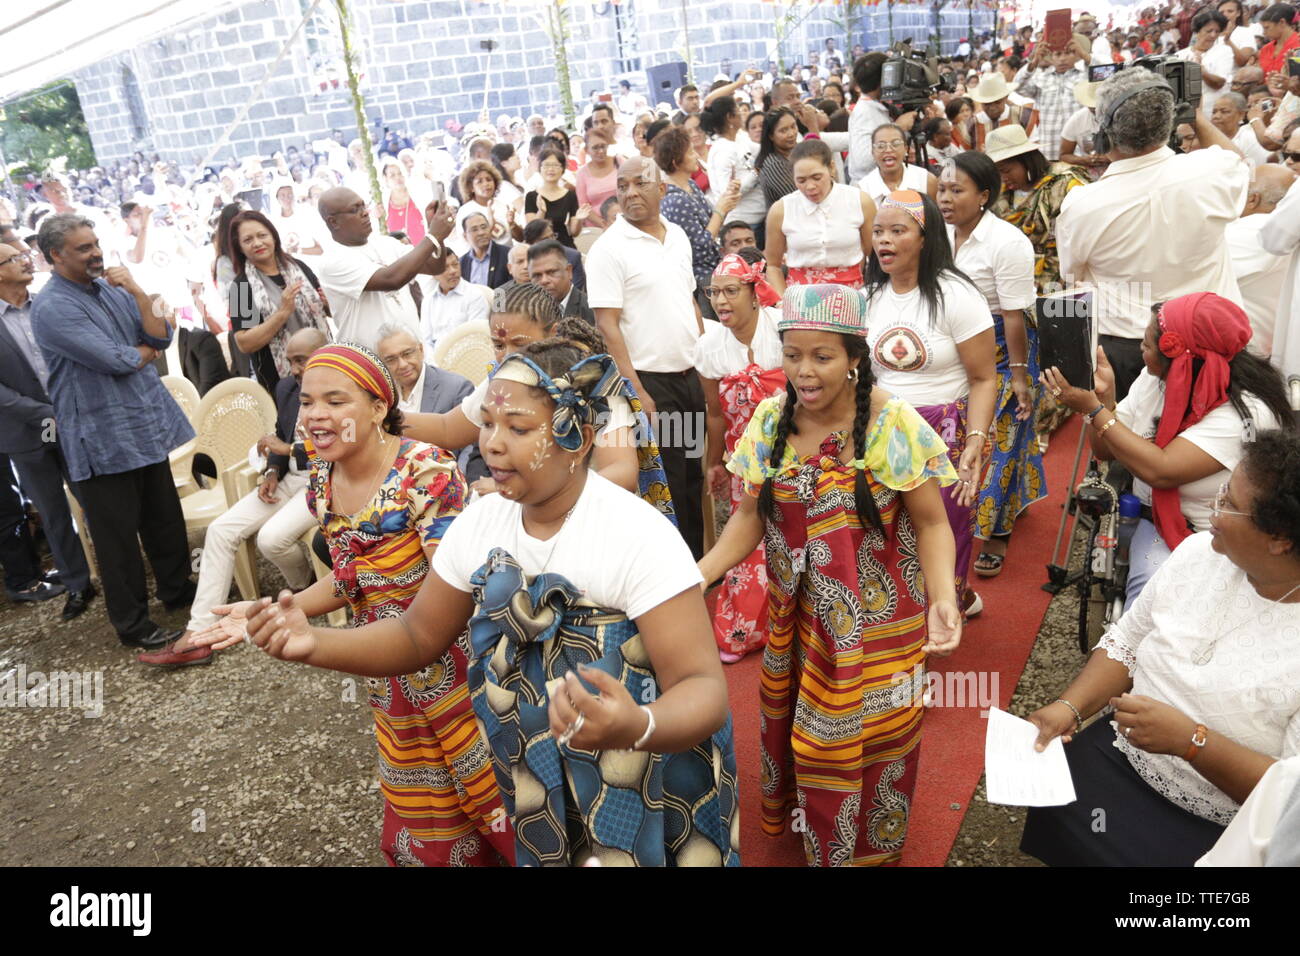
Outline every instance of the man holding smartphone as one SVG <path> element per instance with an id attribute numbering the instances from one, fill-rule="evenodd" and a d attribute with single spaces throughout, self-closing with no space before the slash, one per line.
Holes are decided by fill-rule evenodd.
<path id="1" fill-rule="evenodd" d="M 453 216 L 446 199 L 434 199 L 425 209 L 427 235 L 412 248 L 386 235 L 376 234 L 365 200 L 350 188 L 336 187 L 322 194 L 317 208 L 331 236 L 315 270 L 330 304 L 339 341 L 375 348 L 379 327 L 392 322 L 418 335 L 420 325 L 416 302 L 406 286 L 419 274 L 440 275 L 446 266 L 442 241 L 452 232 Z"/>

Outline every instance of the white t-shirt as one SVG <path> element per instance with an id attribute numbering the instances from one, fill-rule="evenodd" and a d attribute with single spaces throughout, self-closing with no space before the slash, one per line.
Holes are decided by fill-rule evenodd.
<path id="1" fill-rule="evenodd" d="M 285 251 L 291 255 L 300 255 L 302 249 L 319 243 L 323 248 L 331 241 L 328 230 L 318 215 L 305 208 L 297 208 L 292 216 L 284 217 L 277 212 L 271 217 L 279 234 Z"/>
<path id="2" fill-rule="evenodd" d="M 496 547 L 506 549 L 530 577 L 545 571 L 564 576 L 596 605 L 619 610 L 634 620 L 692 587 L 698 587 L 702 579 L 691 552 L 672 523 L 642 499 L 593 472 L 588 472 L 585 486 L 572 514 L 556 535 L 544 541 L 533 538 L 524 531 L 521 504 L 498 494 L 486 496 L 468 506 L 450 525 L 434 555 L 432 569 L 450 586 L 469 593 L 471 576 L 486 562 L 489 552 Z"/>
<path id="3" fill-rule="evenodd" d="M 730 330 L 719 322 L 706 322 L 704 335 L 697 341 L 694 356 L 694 366 L 701 376 L 716 381 L 727 375 L 742 371 L 750 365 L 749 353 L 752 349 L 755 364 L 764 369 L 778 368 L 783 365 L 782 344 L 775 328 L 782 314 L 779 307 L 760 307 L 754 333 L 749 347 L 745 346 Z"/>
<path id="4" fill-rule="evenodd" d="M 624 427 L 635 428 L 636 422 L 629 403 L 623 396 L 615 395 L 609 401 L 610 410 L 608 418 L 597 430 L 598 435 L 609 429 L 617 430 Z M 485 378 L 475 389 L 461 401 L 460 408 L 465 417 L 474 425 L 481 428 L 483 424 L 481 411 L 488 387 L 491 383 L 491 378 Z"/>
<path id="5" fill-rule="evenodd" d="M 969 283 L 948 274 L 940 280 L 943 302 L 932 322 L 927 304 L 918 287 L 905 295 L 896 294 L 888 283 L 868 301 L 866 337 L 874 374 L 881 387 L 918 407 L 951 403 L 967 395 L 969 387 L 966 371 L 958 353 L 957 345 L 994 326 L 985 298 Z"/>
<path id="6" fill-rule="evenodd" d="M 1071 114 L 1062 128 L 1061 137 L 1077 144 L 1073 153 L 1077 155 L 1090 155 L 1094 154 L 1093 137 L 1099 127 L 1094 110 L 1087 107 L 1081 107 Z"/>
<path id="7" fill-rule="evenodd" d="M 1242 418 L 1230 402 L 1225 402 L 1177 436 L 1195 445 L 1224 466 L 1222 470 L 1179 487 L 1182 513 L 1192 524 L 1196 531 L 1208 530 L 1213 502 L 1220 486 L 1229 480 L 1231 472 L 1243 457 L 1247 430 Z M 1156 421 L 1163 412 L 1165 384 L 1144 368 L 1138 376 L 1124 400 L 1118 404 L 1115 414 L 1121 423 L 1143 438 L 1154 439 L 1157 430 Z M 1277 428 L 1279 424 L 1272 412 L 1254 395 L 1246 394 L 1243 399 L 1251 414 L 1254 429 L 1259 431 Z M 1133 492 L 1144 504 L 1151 505 L 1151 486 L 1135 476 Z"/>
<path id="8" fill-rule="evenodd" d="M 873 169 L 858 183 L 858 187 L 870 197 L 877 206 L 888 196 L 891 190 L 884 181 L 878 166 Z M 904 164 L 900 190 L 913 190 L 928 196 L 929 175 L 926 169 L 909 163 Z"/>
<path id="9" fill-rule="evenodd" d="M 388 236 L 372 234 L 363 246 L 345 246 L 331 240 L 324 241 L 324 254 L 312 264 L 328 300 L 338 333 L 338 342 L 359 344 L 372 349 L 377 345 L 375 337 L 380 327 L 388 322 L 402 325 L 418 338 L 420 334 L 419 317 L 410 291 L 404 287 L 388 292 L 364 291 L 365 285 L 376 271 L 391 264 L 410 252 L 411 248 Z"/>

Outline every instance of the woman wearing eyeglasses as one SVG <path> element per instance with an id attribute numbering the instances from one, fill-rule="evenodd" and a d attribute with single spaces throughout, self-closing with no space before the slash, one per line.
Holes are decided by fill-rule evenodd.
<path id="1" fill-rule="evenodd" d="M 1300 439 L 1292 432 L 1269 431 L 1257 433 L 1210 508 L 1207 533 L 1194 534 L 1181 544 L 1122 618 L 1107 632 L 1085 666 L 1057 699 L 1028 716 L 1039 732 L 1036 750 L 1061 737 L 1078 799 L 1065 806 L 1029 809 L 1020 849 L 1053 866 L 1189 866 L 1210 849 L 1271 765 L 1300 751 L 1300 498 Z M 1083 729 L 1082 723 L 1108 707 L 1114 712 Z"/>
<path id="2" fill-rule="evenodd" d="M 892 124 L 886 124 L 877 128 L 872 135 L 872 151 L 876 166 L 859 184 L 859 188 L 878 204 L 890 193 L 897 190 L 913 190 L 937 200 L 938 184 L 936 177 L 922 166 L 907 163 L 907 145 L 904 131 Z"/>
<path id="3" fill-rule="evenodd" d="M 1242 308 L 1214 293 L 1195 293 L 1156 306 L 1141 345 L 1146 366 L 1122 402 L 1114 401 L 1114 372 L 1099 348 L 1094 392 L 1070 386 L 1055 367 L 1043 371 L 1042 382 L 1061 404 L 1085 416 L 1094 457 L 1118 461 L 1134 475 L 1133 493 L 1143 502 L 1142 518 L 1131 541 L 1126 605 L 1131 605 L 1173 549 L 1193 533 L 1208 530 L 1215 494 L 1260 431 L 1279 428 L 1295 431 L 1281 376 L 1270 364 L 1244 349 L 1253 331 Z"/>
<path id="4" fill-rule="evenodd" d="M 729 499 L 733 515 L 740 506 L 745 492 L 741 479 L 727 472 L 723 453 L 730 457 L 760 402 L 784 390 L 782 344 L 775 327 L 780 318 L 779 297 L 765 279 L 766 263 L 757 249 L 746 247 L 721 259 L 706 290 L 719 320 L 708 324 L 695 346 L 694 365 L 701 378 L 706 401 L 709 442 L 706 472 L 709 492 L 716 500 Z M 749 556 L 726 573 L 717 597 L 713 619 L 714 635 L 722 662 L 735 663 L 766 644 L 768 629 L 766 560 L 761 542 Z"/>

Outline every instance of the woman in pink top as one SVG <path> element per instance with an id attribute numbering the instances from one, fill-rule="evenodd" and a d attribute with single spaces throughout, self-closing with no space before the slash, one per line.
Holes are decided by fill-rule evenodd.
<path id="1" fill-rule="evenodd" d="M 609 149 L 612 144 L 611 136 L 603 130 L 593 128 L 586 135 L 587 152 L 589 157 L 588 163 L 577 170 L 576 188 L 579 205 L 591 206 L 591 213 L 584 223 L 585 226 L 602 229 L 608 226 L 599 211 L 605 200 L 616 194 L 618 164 L 609 154 Z"/>

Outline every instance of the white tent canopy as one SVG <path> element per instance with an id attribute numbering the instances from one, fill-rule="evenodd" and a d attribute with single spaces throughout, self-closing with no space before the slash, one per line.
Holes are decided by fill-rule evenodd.
<path id="1" fill-rule="evenodd" d="M 187 21 L 214 16 L 248 0 L 45 0 L 35 0 L 36 9 L 0 26 L 0 49 L 7 51 L 0 67 L 0 103 L 70 74 L 100 60 L 171 31 Z M 19 4 L 14 0 L 6 3 L 9 14 L 19 14 Z"/>

